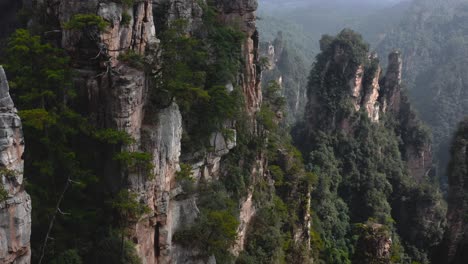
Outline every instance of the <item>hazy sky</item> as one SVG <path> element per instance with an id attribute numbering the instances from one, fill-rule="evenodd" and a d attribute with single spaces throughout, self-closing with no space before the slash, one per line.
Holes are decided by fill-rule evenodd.
<path id="1" fill-rule="evenodd" d="M 331 2 L 339 2 L 348 3 L 352 2 L 363 3 L 383 3 L 381 2 L 389 3 L 393 3 L 403 1 L 401 0 L 259 0 L 259 2 L 264 2 L 277 3 L 275 2 L 284 3 L 320 3 L 320 2 L 324 3 Z"/>
<path id="2" fill-rule="evenodd" d="M 316 54 L 319 48 L 318 46 L 319 40 L 323 34 L 336 34 L 344 28 L 351 28 L 363 34 L 366 40 L 374 46 L 377 46 L 382 36 L 382 32 L 388 32 L 400 19 L 409 5 L 402 3 L 411 1 L 413 0 L 259 0 L 259 15 L 260 19 L 257 24 L 259 27 L 263 41 L 270 41 L 275 38 L 278 31 L 286 32 L 287 37 L 293 46 L 306 50 L 307 55 L 313 58 L 312 54 Z"/>
<path id="3" fill-rule="evenodd" d="M 362 4 L 370 5 L 374 5 L 379 6 L 391 4 L 403 1 L 404 0 L 259 0 L 261 7 L 279 7 L 283 8 L 288 7 L 292 8 L 300 6 L 311 5 L 323 5 L 327 6 L 339 4 L 342 5 L 364 5 Z"/>

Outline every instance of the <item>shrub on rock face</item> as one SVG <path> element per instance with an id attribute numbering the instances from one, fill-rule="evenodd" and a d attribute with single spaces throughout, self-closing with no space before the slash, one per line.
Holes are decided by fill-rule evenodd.
<path id="1" fill-rule="evenodd" d="M 56 258 L 53 260 L 52 260 L 51 264 L 81 264 L 83 263 L 77 251 L 78 250 L 70 249 L 72 250 L 68 250 L 62 253 Z"/>
<path id="2" fill-rule="evenodd" d="M 177 231 L 174 235 L 173 240 L 189 248 L 194 248 L 200 250 L 201 257 L 208 257 L 214 255 L 219 263 L 230 263 L 233 257 L 228 250 L 233 246 L 237 237 L 237 230 L 239 223 L 236 217 L 238 213 L 236 208 L 236 204 L 220 186 L 215 184 L 211 185 L 201 186 L 199 202 L 200 214 L 195 223 L 186 229 Z"/>
<path id="3" fill-rule="evenodd" d="M 138 256 L 137 252 L 133 243 L 127 240 L 122 240 L 118 235 L 114 234 L 110 234 L 108 237 L 100 241 L 97 247 L 95 259 L 96 263 L 105 264 L 142 264 L 142 262 Z"/>
<path id="4" fill-rule="evenodd" d="M 115 160 L 120 162 L 123 166 L 131 172 L 138 172 L 146 174 L 150 179 L 153 178 L 152 171 L 154 167 L 152 163 L 153 158 L 150 153 L 140 152 L 121 152 L 116 154 L 114 158 Z"/>
<path id="5" fill-rule="evenodd" d="M 95 27 L 101 31 L 102 31 L 110 24 L 107 22 L 101 17 L 97 15 L 93 14 L 75 14 L 66 24 L 65 22 L 64 28 L 70 30 L 81 30 L 88 29 L 94 27 Z"/>
<path id="6" fill-rule="evenodd" d="M 115 2 L 123 4 L 126 7 L 130 7 L 134 5 L 135 1 L 136 0 L 115 0 Z"/>
<path id="7" fill-rule="evenodd" d="M 130 66 L 135 68 L 138 69 L 144 70 L 145 66 L 145 62 L 144 57 L 133 50 L 130 50 L 125 53 L 120 54 L 118 58 L 121 61 L 126 63 Z"/>
<path id="8" fill-rule="evenodd" d="M 127 13 L 128 12 L 123 12 L 122 14 L 121 25 L 127 26 L 128 24 L 129 26 L 132 19 L 132 16 Z"/>
<path id="9" fill-rule="evenodd" d="M 2 202 L 6 201 L 8 197 L 8 193 L 5 189 L 3 185 L 3 184 L 0 183 L 0 202 Z"/>

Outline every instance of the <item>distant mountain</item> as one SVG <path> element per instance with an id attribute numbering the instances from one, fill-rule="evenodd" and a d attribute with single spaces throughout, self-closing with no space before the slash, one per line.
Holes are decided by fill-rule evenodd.
<path id="1" fill-rule="evenodd" d="M 285 37 L 288 42 L 288 46 L 297 50 L 300 55 L 303 55 L 305 62 L 311 64 L 319 50 L 319 40 L 323 34 L 336 34 L 344 28 L 351 28 L 361 32 L 366 40 L 374 47 L 379 43 L 394 26 L 398 24 L 409 5 L 408 1 L 387 0 L 383 1 L 367 0 L 293 0 L 289 1 L 271 0 L 260 0 L 258 13 L 260 18 L 258 24 L 261 35 L 262 41 L 272 41 L 275 37 L 278 31 L 282 31 Z"/>
<path id="2" fill-rule="evenodd" d="M 415 0 L 411 4 L 399 25 L 389 32 L 377 49 L 381 55 L 394 49 L 401 50 L 405 64 L 403 73 L 410 96 L 421 116 L 432 128 L 434 136 L 434 146 L 439 164 L 438 172 L 444 183 L 449 156 L 449 149 L 453 134 L 458 124 L 468 113 L 468 76 L 466 72 L 468 65 L 468 4 L 466 0 L 450 0 L 446 1 L 434 0 Z"/>
<path id="3" fill-rule="evenodd" d="M 282 9 L 287 8 L 291 9 L 299 7 L 312 6 L 333 7 L 342 6 L 340 7 L 349 6 L 355 6 L 359 7 L 366 6 L 386 6 L 390 4 L 394 4 L 405 0 L 381 0 L 377 1 L 373 0 L 259 0 L 259 4 L 269 8 L 275 9 L 280 8 Z"/>

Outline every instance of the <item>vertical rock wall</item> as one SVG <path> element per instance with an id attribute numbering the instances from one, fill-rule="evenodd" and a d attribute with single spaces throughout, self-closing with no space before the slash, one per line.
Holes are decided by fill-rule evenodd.
<path id="1" fill-rule="evenodd" d="M 172 203 L 175 187 L 175 172 L 179 169 L 180 143 L 182 132 L 182 122 L 178 107 L 174 104 L 165 109 L 155 110 L 148 107 L 150 79 L 144 69 L 138 68 L 119 60 L 119 55 L 130 51 L 145 56 L 155 64 L 158 64 L 157 48 L 158 44 L 153 17 L 153 2 L 149 0 L 138 0 L 131 6 L 126 6 L 121 3 L 108 1 L 104 2 L 95 0 L 85 1 L 63 0 L 58 3 L 54 12 L 62 27 L 76 14 L 95 14 L 103 18 L 110 25 L 100 32 L 94 32 L 75 30 L 62 30 L 62 45 L 71 55 L 78 74 L 74 81 L 80 92 L 82 98 L 86 98 L 87 111 L 97 126 L 125 131 L 136 141 L 132 144 L 125 147 L 125 151 L 130 151 L 151 153 L 153 157 L 154 177 L 140 172 L 118 170 L 110 164 L 106 164 L 109 184 L 121 178 L 126 179 L 125 186 L 138 195 L 138 199 L 149 208 L 150 212 L 129 227 L 129 239 L 135 243 L 139 255 L 144 264 L 171 263 L 172 238 L 174 222 L 178 222 L 177 215 L 173 216 L 174 207 Z M 129 23 L 122 23 L 122 17 L 126 14 L 130 17 Z M 112 163 L 110 156 L 108 161 Z"/>
<path id="2" fill-rule="evenodd" d="M 256 14 L 255 12 L 258 6 L 257 0 L 216 0 L 217 5 L 220 12 L 220 18 L 225 24 L 240 28 L 246 34 L 246 38 L 243 44 L 242 49 L 244 65 L 239 77 L 239 83 L 241 84 L 246 100 L 246 105 L 248 113 L 252 116 L 260 109 L 262 98 L 261 87 L 260 83 L 261 79 L 260 68 L 258 64 L 259 44 L 259 34 L 256 27 Z"/>
<path id="3" fill-rule="evenodd" d="M 414 133 L 411 130 L 415 129 L 415 125 L 420 122 L 409 102 L 407 97 L 402 94 L 402 75 L 403 63 L 400 52 L 396 51 L 390 54 L 388 58 L 388 65 L 386 74 L 384 78 L 381 82 L 382 88 L 382 95 L 380 99 L 380 104 L 382 111 L 391 113 L 400 120 L 402 128 L 406 128 L 406 132 L 402 135 L 404 142 L 405 151 L 404 153 L 410 174 L 419 181 L 422 181 L 424 177 L 428 176 L 433 166 L 433 155 L 431 143 L 429 140 L 421 143 L 419 145 L 415 144 L 414 140 L 422 140 L 419 138 L 414 138 L 410 135 Z M 421 137 L 421 135 L 417 135 L 416 137 Z"/>
<path id="4" fill-rule="evenodd" d="M 216 262 L 213 258 L 206 260 L 196 259 L 196 252 L 191 252 L 173 243 L 172 236 L 177 229 L 190 225 L 199 214 L 195 196 L 182 199 L 175 197 L 182 191 L 175 178 L 181 154 L 182 120 L 181 113 L 175 103 L 164 109 L 153 109 L 149 104 L 150 79 L 146 71 L 120 60 L 119 55 L 131 51 L 143 56 L 157 66 L 159 62 L 158 49 L 159 41 L 156 37 L 156 29 L 164 26 L 154 24 L 153 3 L 160 4 L 165 1 L 135 0 L 133 6 L 127 6 L 120 1 L 40 0 L 33 4 L 43 6 L 48 16 L 53 17 L 62 31 L 56 37 L 70 56 L 75 70 L 74 83 L 85 106 L 83 110 L 98 127 L 115 129 L 127 132 L 136 142 L 124 147 L 126 151 L 146 152 L 153 154 L 154 178 L 141 172 L 121 171 L 113 164 L 112 157 L 104 158 L 110 190 L 119 188 L 118 179 L 125 179 L 127 188 L 138 194 L 138 199 L 150 208 L 150 212 L 131 225 L 128 238 L 136 244 L 137 251 L 144 264 L 169 263 L 195 263 Z M 239 27 L 247 35 L 242 47 L 243 63 L 235 85 L 241 86 L 245 95 L 247 110 L 253 121 L 261 103 L 260 72 L 257 64 L 258 56 L 258 35 L 255 24 L 256 0 L 223 1 L 219 0 L 216 4 L 220 20 L 229 25 Z M 28 195 L 22 190 L 22 174 L 14 179 L 1 178 L 10 196 L 6 202 L 0 204 L 0 219 L 9 225 L 0 226 L 0 235 L 9 237 L 0 241 L 0 255 L 0 263 L 9 263 L 14 259 L 19 263 L 29 263 L 29 244 L 31 203 Z M 2 78 L 1 102 L 6 106 L 0 106 L 0 119 L 4 121 L 5 138 L 1 164 L 7 168 L 22 171 L 22 159 L 23 145 L 20 123 L 7 92 Z M 216 180 L 222 164 L 222 157 L 236 146 L 236 140 L 227 139 L 220 133 L 213 133 L 211 143 L 213 150 L 201 160 L 193 161 L 195 177 Z M 189 21 L 191 34 L 201 25 L 203 11 L 198 1 L 190 0 L 177 1 L 168 0 L 167 20 L 184 19 Z M 109 25 L 101 31 L 90 28 L 83 30 L 65 29 L 65 24 L 77 14 L 95 14 L 103 18 Z M 243 223 L 238 232 L 244 237 L 246 228 L 254 212 L 250 195 L 243 203 L 241 216 Z M 122 23 L 127 14 L 130 18 L 129 23 Z M 256 130 L 252 121 L 252 131 Z"/>
<path id="5" fill-rule="evenodd" d="M 0 191 L 4 195 L 0 195 L 0 263 L 29 264 L 31 255 L 30 248 L 31 222 L 31 201 L 30 196 L 24 191 L 23 172 L 23 162 L 22 157 L 24 150 L 24 140 L 22 130 L 21 122 L 9 93 L 9 88 L 5 73 L 0 65 L 0 170 Z"/>

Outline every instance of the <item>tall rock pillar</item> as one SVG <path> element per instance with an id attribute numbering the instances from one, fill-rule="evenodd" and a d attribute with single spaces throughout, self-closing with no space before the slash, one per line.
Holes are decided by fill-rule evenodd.
<path id="1" fill-rule="evenodd" d="M 12 263 L 17 264 L 29 264 L 31 255 L 30 246 L 31 224 L 31 201 L 30 196 L 24 191 L 23 172 L 23 161 L 22 157 L 24 150 L 24 140 L 22 130 L 21 122 L 9 93 L 9 88 L 5 73 L 0 65 L 0 180 L 0 263 L 8 264 Z"/>

